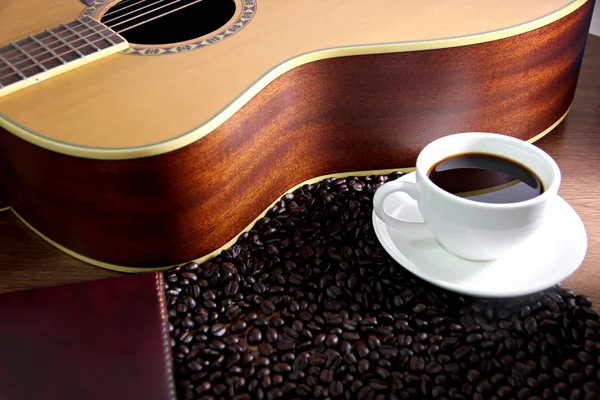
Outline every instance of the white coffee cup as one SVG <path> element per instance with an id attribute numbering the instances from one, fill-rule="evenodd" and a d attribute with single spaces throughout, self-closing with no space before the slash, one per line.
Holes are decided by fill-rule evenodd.
<path id="1" fill-rule="evenodd" d="M 543 218 L 550 217 L 545 214 L 547 205 L 557 197 L 561 179 L 561 173 L 557 164 L 548 154 L 537 147 L 522 140 L 499 134 L 479 132 L 468 132 L 445 136 L 430 143 L 419 154 L 416 164 L 416 183 L 397 180 L 386 183 L 377 190 L 374 197 L 374 211 L 383 222 L 392 227 L 414 233 L 431 233 L 445 250 L 465 259 L 476 261 L 487 261 L 496 259 L 534 233 L 541 225 Z M 540 195 L 525 201 L 497 204 L 480 202 L 457 196 L 442 189 L 432 182 L 428 177 L 429 170 L 443 159 L 465 153 L 485 153 L 509 159 L 527 167 L 541 180 L 544 190 Z M 423 221 L 419 222 L 401 220 L 387 213 L 384 209 L 384 200 L 393 192 L 404 192 L 417 202 Z"/>

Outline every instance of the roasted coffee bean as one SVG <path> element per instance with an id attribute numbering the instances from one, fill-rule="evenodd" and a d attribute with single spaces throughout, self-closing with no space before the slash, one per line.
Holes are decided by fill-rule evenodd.
<path id="1" fill-rule="evenodd" d="M 376 349 L 380 347 L 381 343 L 378 337 L 374 335 L 368 335 L 367 338 L 367 342 L 368 346 L 372 349 Z"/>
<path id="2" fill-rule="evenodd" d="M 262 333 L 259 329 L 255 328 L 251 328 L 248 334 L 248 339 L 249 343 L 259 343 L 262 339 Z"/>
<path id="3" fill-rule="evenodd" d="M 296 388 L 296 393 L 301 396 L 306 396 L 310 394 L 311 392 L 311 391 L 308 385 L 304 384 L 298 384 Z"/>
<path id="4" fill-rule="evenodd" d="M 315 346 L 317 346 L 324 342 L 327 336 L 325 333 L 318 333 L 314 338 L 313 342 Z"/>
<path id="5" fill-rule="evenodd" d="M 480 372 L 472 369 L 468 371 L 467 376 L 467 380 L 472 383 L 480 381 L 479 380 L 480 376 Z"/>
<path id="6" fill-rule="evenodd" d="M 266 315 L 271 315 L 275 310 L 276 309 L 274 303 L 268 300 L 264 300 L 261 306 L 261 308 L 262 312 Z"/>
<path id="7" fill-rule="evenodd" d="M 474 347 L 470 346 L 461 346 L 457 348 L 452 352 L 452 356 L 457 360 L 459 360 L 470 354 Z M 467 336 L 467 340 L 468 342 L 468 338 Z"/>
<path id="8" fill-rule="evenodd" d="M 588 364 L 592 362 L 594 358 L 588 353 L 584 351 L 580 351 L 577 355 L 577 358 L 583 363 Z"/>
<path id="9" fill-rule="evenodd" d="M 271 344 L 267 342 L 264 342 L 259 344 L 258 349 L 261 355 L 268 357 L 273 354 L 273 353 L 275 350 L 272 344 Z"/>
<path id="10" fill-rule="evenodd" d="M 272 343 L 277 341 L 279 337 L 279 335 L 276 329 L 272 327 L 268 327 L 265 336 L 267 341 Z"/>
<path id="11" fill-rule="evenodd" d="M 271 326 L 272 326 L 276 328 L 281 327 L 285 323 L 283 319 L 277 316 L 270 319 Z"/>
<path id="12" fill-rule="evenodd" d="M 369 366 L 369 361 L 365 359 L 361 359 L 360 361 L 359 359 L 357 366 L 358 370 L 361 374 L 365 374 L 368 370 L 370 365 Z"/>
<path id="13" fill-rule="evenodd" d="M 332 370 L 326 369 L 325 369 L 321 371 L 320 375 L 320 379 L 322 382 L 329 383 L 333 381 L 334 374 Z"/>
<path id="14" fill-rule="evenodd" d="M 427 348 L 421 343 L 413 343 L 413 344 L 411 347 L 415 354 L 417 354 L 422 352 Z"/>
<path id="15" fill-rule="evenodd" d="M 451 373 L 455 373 L 459 371 L 460 370 L 460 366 L 458 364 L 454 363 L 449 363 L 451 364 L 445 364 L 444 367 L 444 371 Z"/>
<path id="16" fill-rule="evenodd" d="M 523 325 L 526 331 L 531 334 L 536 332 L 538 328 L 538 325 L 535 319 L 531 317 L 527 317 L 526 319 L 525 317 L 524 323 Z"/>
<path id="17" fill-rule="evenodd" d="M 414 371 L 418 371 L 424 369 L 425 367 L 425 361 L 422 357 L 414 356 L 410 358 L 410 369 Z"/>
<path id="18" fill-rule="evenodd" d="M 352 349 L 352 345 L 348 342 L 344 341 L 342 342 L 341 342 L 339 347 L 342 354 L 345 354 L 351 351 Z"/>
<path id="19" fill-rule="evenodd" d="M 276 346 L 278 350 L 285 351 L 290 350 L 296 347 L 296 343 L 294 340 L 290 339 L 281 339 L 281 338 L 277 341 Z"/>
<path id="20" fill-rule="evenodd" d="M 287 372 L 291 371 L 291 367 L 289 364 L 281 362 L 277 362 L 272 367 L 275 372 L 279 373 L 283 372 Z"/>
<path id="21" fill-rule="evenodd" d="M 360 335 L 358 333 L 354 332 L 342 332 L 342 338 L 348 340 L 356 340 L 360 339 Z"/>
<path id="22" fill-rule="evenodd" d="M 271 377 L 268 375 L 264 375 L 266 376 L 263 376 L 260 382 L 261 386 L 265 389 L 268 389 L 271 385 Z"/>
<path id="23" fill-rule="evenodd" d="M 258 313 L 254 312 L 250 312 L 245 315 L 244 319 L 246 322 L 250 322 L 255 320 L 258 319 Z"/>
<path id="24" fill-rule="evenodd" d="M 292 324 L 291 328 L 296 332 L 300 332 L 303 330 L 303 326 L 304 326 L 303 322 L 299 320 L 295 320 Z"/>
<path id="25" fill-rule="evenodd" d="M 253 362 L 255 357 L 254 356 L 252 353 L 247 353 L 243 355 L 242 362 L 245 364 L 249 364 Z"/>
<path id="26" fill-rule="evenodd" d="M 373 389 L 369 386 L 364 386 L 359 389 L 358 390 L 357 399 L 360 400 L 366 400 L 373 399 L 374 397 L 374 393 Z"/>
<path id="27" fill-rule="evenodd" d="M 202 265 L 191 263 L 164 272 L 168 323 L 178 398 L 316 398 L 486 398 L 598 398 L 596 391 L 600 378 L 598 318 L 588 298 L 557 287 L 538 293 L 502 301 L 472 298 L 434 288 L 407 273 L 386 254 L 375 235 L 370 217 L 373 194 L 382 183 L 398 178 L 401 174 L 325 179 L 283 196 L 278 203 L 229 249 Z"/>
<path id="28" fill-rule="evenodd" d="M 291 382 L 287 382 L 282 385 L 281 390 L 282 394 L 286 395 L 286 394 L 291 392 L 297 387 L 295 383 Z"/>
<path id="29" fill-rule="evenodd" d="M 308 321 L 312 320 L 312 316 L 309 312 L 305 311 L 303 311 L 299 314 L 299 318 L 304 321 Z"/>
<path id="30" fill-rule="evenodd" d="M 328 346 L 333 346 L 337 345 L 339 340 L 337 335 L 333 334 L 328 334 L 330 335 L 327 335 L 325 342 Z"/>
<path id="31" fill-rule="evenodd" d="M 266 376 L 268 375 L 269 377 L 271 374 L 271 370 L 268 368 L 263 368 L 256 372 L 256 377 L 261 379 Z"/>
<path id="32" fill-rule="evenodd" d="M 234 281 L 230 281 L 225 287 L 225 294 L 231 296 L 235 295 L 238 291 L 239 290 L 239 286 L 238 282 Z"/>
<path id="33" fill-rule="evenodd" d="M 245 321 L 240 320 L 235 323 L 231 325 L 231 331 L 235 333 L 245 330 L 247 325 Z"/>
<path id="34" fill-rule="evenodd" d="M 385 380 L 390 377 L 390 372 L 389 372 L 385 369 L 381 367 L 375 367 L 375 374 L 380 378 L 384 380 Z"/>
<path id="35" fill-rule="evenodd" d="M 203 367 L 202 366 L 199 362 L 195 361 L 190 361 L 188 365 L 189 369 L 193 371 L 202 371 Z"/>
<path id="36" fill-rule="evenodd" d="M 310 356 L 310 362 L 309 360 L 310 365 L 318 365 L 325 364 L 326 360 L 327 359 L 325 355 L 321 353 L 315 353 Z"/>
<path id="37" fill-rule="evenodd" d="M 467 335 L 466 340 L 469 343 L 477 342 L 482 340 L 483 338 L 484 337 L 480 334 L 476 333 L 477 334 L 473 334 Z"/>
<path id="38" fill-rule="evenodd" d="M 384 345 L 379 348 L 379 352 L 384 358 L 388 359 L 392 359 L 397 357 L 398 355 L 398 350 L 396 347 L 388 345 Z"/>
<path id="39" fill-rule="evenodd" d="M 426 307 L 426 305 L 422 303 L 419 303 L 415 305 L 412 310 L 413 312 L 418 313 L 425 311 Z"/>
<path id="40" fill-rule="evenodd" d="M 444 387 L 440 386 L 434 386 L 431 391 L 431 395 L 436 398 L 442 396 L 446 393 L 446 389 Z"/>
<path id="41" fill-rule="evenodd" d="M 363 358 L 368 356 L 369 352 L 369 350 L 367 346 L 362 342 L 358 342 L 355 347 L 355 350 L 356 354 L 359 358 Z"/>
<path id="42" fill-rule="evenodd" d="M 343 383 L 338 380 L 334 380 L 336 381 L 331 382 L 329 386 L 329 391 L 331 395 L 335 397 L 340 396 L 343 392 Z"/>
<path id="43" fill-rule="evenodd" d="M 398 345 L 403 346 L 410 346 L 412 342 L 412 338 L 410 335 L 400 334 L 399 334 L 397 338 Z M 458 342 L 458 339 L 454 338 L 449 338 L 445 340 L 453 339 L 455 342 Z"/>
<path id="44" fill-rule="evenodd" d="M 217 323 L 212 326 L 210 330 L 213 335 L 219 337 L 223 336 L 226 332 L 226 328 L 223 324 Z"/>
<path id="45" fill-rule="evenodd" d="M 326 362 L 325 364 L 327 368 L 331 369 L 336 370 L 342 362 L 342 358 L 340 354 L 336 351 L 331 349 L 327 349 L 325 355 L 326 353 Z"/>
<path id="46" fill-rule="evenodd" d="M 586 393 L 594 393 L 598 395 L 600 395 L 600 385 L 592 381 L 589 381 L 583 384 L 583 388 Z M 564 382 L 559 383 L 564 385 Z"/>
<path id="47" fill-rule="evenodd" d="M 426 372 L 430 374 L 436 374 L 442 371 L 443 370 L 443 366 L 435 361 L 430 361 L 425 367 Z"/>
<path id="48" fill-rule="evenodd" d="M 342 333 L 342 329 L 338 327 L 334 327 L 329 329 L 329 333 L 333 334 L 338 335 Z"/>
<path id="49" fill-rule="evenodd" d="M 297 381 L 305 378 L 305 373 L 301 371 L 293 371 L 288 374 L 288 378 L 294 381 Z"/>
<path id="50" fill-rule="evenodd" d="M 375 390 L 386 390 L 388 387 L 388 385 L 382 381 L 380 380 L 375 379 L 371 379 L 369 382 L 369 386 Z"/>
<path id="51" fill-rule="evenodd" d="M 223 350 L 226 346 L 225 343 L 219 340 L 214 340 L 209 344 L 209 348 L 219 351 Z"/>
<path id="52" fill-rule="evenodd" d="M 343 358 L 349 364 L 353 364 L 357 362 L 357 360 L 356 356 L 352 353 L 351 352 L 346 354 L 345 354 Z"/>
<path id="53" fill-rule="evenodd" d="M 281 389 L 276 387 L 277 388 L 274 388 L 270 389 L 266 396 L 267 400 L 271 400 L 276 399 L 282 397 L 283 394 Z"/>
<path id="54" fill-rule="evenodd" d="M 308 365 L 309 361 L 309 357 L 310 357 L 308 353 L 303 353 L 296 357 L 296 358 L 293 363 L 293 369 L 296 371 L 300 371 L 305 369 Z"/>

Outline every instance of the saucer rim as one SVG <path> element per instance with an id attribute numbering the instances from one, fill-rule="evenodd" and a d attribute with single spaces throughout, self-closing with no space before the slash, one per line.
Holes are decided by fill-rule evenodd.
<path id="1" fill-rule="evenodd" d="M 396 245 L 390 234 L 389 229 L 396 229 L 387 225 L 372 211 L 372 221 L 375 234 L 382 247 L 391 258 L 406 271 L 438 287 L 464 295 L 487 298 L 505 298 L 522 296 L 540 292 L 556 285 L 572 275 L 575 271 L 581 267 L 587 253 L 588 245 L 588 237 L 585 225 L 581 218 L 575 210 L 567 201 L 557 194 L 553 207 L 559 207 L 572 215 L 567 218 L 576 218 L 573 223 L 578 226 L 582 235 L 582 239 L 578 250 L 571 267 L 565 268 L 559 273 L 555 279 L 536 286 L 529 286 L 522 288 L 513 290 L 504 287 L 502 291 L 496 290 L 492 291 L 473 288 L 466 288 L 462 285 L 454 283 L 450 283 L 439 279 L 434 275 L 422 273 L 420 269 L 411 261 L 407 258 L 404 254 Z M 399 178 L 401 180 L 407 180 L 415 177 L 415 172 L 411 172 Z M 404 260 L 399 260 L 397 256 L 388 250 L 387 246 L 392 246 L 397 254 L 401 256 Z M 456 259 L 461 260 L 460 257 L 454 256 Z M 549 224 L 552 219 L 544 223 Z M 381 236 L 384 236 L 386 240 L 383 240 Z M 381 229 L 386 232 L 380 232 Z M 391 242 L 391 244 L 385 242 Z"/>

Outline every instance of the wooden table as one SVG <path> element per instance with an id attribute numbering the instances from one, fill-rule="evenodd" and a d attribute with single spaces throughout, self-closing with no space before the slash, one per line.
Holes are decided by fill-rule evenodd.
<path id="1" fill-rule="evenodd" d="M 539 146 L 551 154 L 557 161 L 563 173 L 563 181 L 560 193 L 575 209 L 581 217 L 587 229 L 589 243 L 587 256 L 583 264 L 563 285 L 592 298 L 596 309 L 600 311 L 600 125 L 600 38 L 590 34 L 579 82 L 573 106 L 568 116 L 557 128 L 544 138 L 537 142 Z M 70 257 L 53 247 L 37 236 L 26 227 L 10 212 L 2 212 L 0 216 L 0 293 L 22 289 L 93 280 L 119 275 L 118 273 L 101 269 Z"/>

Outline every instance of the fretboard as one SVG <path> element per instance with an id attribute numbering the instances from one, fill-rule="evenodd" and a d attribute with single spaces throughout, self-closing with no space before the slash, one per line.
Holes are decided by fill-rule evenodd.
<path id="1" fill-rule="evenodd" d="M 128 47 L 128 42 L 115 32 L 92 18 L 86 16 L 57 26 L 0 47 L 0 97 L 65 72 L 125 49 Z"/>

